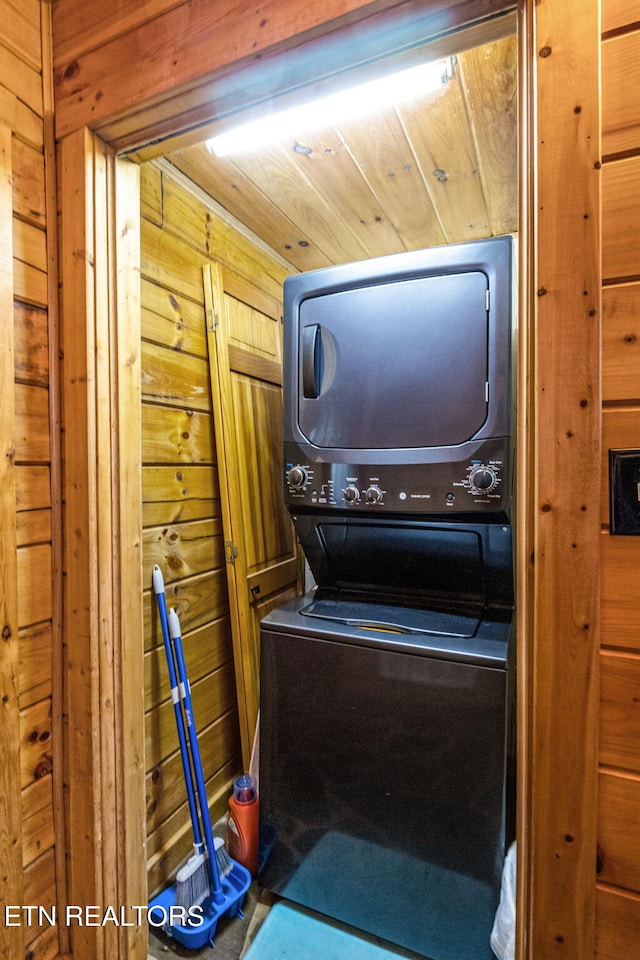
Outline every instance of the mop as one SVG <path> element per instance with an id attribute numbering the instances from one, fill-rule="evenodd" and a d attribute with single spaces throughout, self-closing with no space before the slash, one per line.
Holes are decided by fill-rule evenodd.
<path id="1" fill-rule="evenodd" d="M 176 882 L 153 899 L 149 905 L 149 921 L 154 926 L 161 926 L 164 932 L 188 948 L 198 949 L 208 944 L 213 945 L 217 923 L 221 916 L 241 916 L 244 898 L 252 878 L 245 868 L 230 858 L 221 840 L 213 838 L 207 797 L 187 674 L 178 615 L 172 608 L 167 619 L 162 571 L 155 565 L 153 578 L 164 638 L 189 806 L 194 836 L 194 854 L 178 874 Z M 199 818 L 196 802 L 196 791 L 200 809 Z M 200 817 L 204 828 L 200 832 Z M 195 776 L 196 790 L 192 783 Z M 188 749 L 185 725 L 189 742 Z"/>
<path id="2" fill-rule="evenodd" d="M 164 582 L 160 568 L 155 564 L 153 571 L 153 585 L 156 596 L 161 624 L 175 718 L 194 841 L 194 853 L 184 867 L 178 873 L 176 880 L 175 902 L 177 906 L 188 908 L 202 903 L 209 892 L 209 885 L 204 846 L 200 829 L 191 769 L 186 739 L 184 718 L 180 701 L 178 685 L 168 626 Z"/>

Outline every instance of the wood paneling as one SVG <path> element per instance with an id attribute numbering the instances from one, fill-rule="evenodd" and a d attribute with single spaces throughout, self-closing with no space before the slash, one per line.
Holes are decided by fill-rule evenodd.
<path id="1" fill-rule="evenodd" d="M 5 903 L 22 903 L 22 822 L 20 806 L 21 770 L 21 743 L 18 725 L 19 713 L 19 636 L 20 602 L 15 518 L 16 510 L 16 472 L 14 456 L 4 455 L 0 458 L 0 594 L 0 616 L 4 631 L 4 641 L 0 646 L 0 823 L 0 855 L 3 865 L 0 899 Z M 2 320 L 2 348 L 0 352 L 0 448 L 4 453 L 15 449 L 15 428 L 13 300 L 13 254 L 11 182 L 12 172 L 12 138 L 10 129 L 0 124 L 0 316 Z M 11 928 L 0 924 L 0 948 L 6 956 L 21 956 L 24 948 L 24 934 L 21 928 Z"/>
<path id="2" fill-rule="evenodd" d="M 617 37 L 604 41 L 602 47 L 602 80 L 603 112 L 602 149 L 605 156 L 620 153 L 630 149 L 637 149 L 640 142 L 640 30 Z"/>
<path id="3" fill-rule="evenodd" d="M 186 2 L 186 0 L 125 0 L 118 0 L 117 4 L 93 8 L 91 4 L 82 3 L 79 5 L 72 0 L 56 0 L 54 21 L 55 27 L 56 66 L 62 61 L 76 60 L 84 52 L 95 49 L 111 39 L 114 35 L 131 32 L 148 21 Z"/>
<path id="4" fill-rule="evenodd" d="M 612 536 L 605 534 L 602 539 L 602 643 L 606 646 L 640 650 L 640 607 L 637 596 L 637 572 L 640 567 L 640 539 L 636 537 Z"/>
<path id="5" fill-rule="evenodd" d="M 71 903 L 146 903 L 144 876 L 140 868 L 140 851 L 144 849 L 144 743 L 140 720 L 143 709 L 143 686 L 141 549 L 138 169 L 128 162 L 117 162 L 101 142 L 84 131 L 61 144 L 60 161 L 62 170 L 61 223 L 65 421 L 66 571 L 65 620 L 67 705 L 67 792 L 69 819 L 69 895 Z M 140 955 L 146 944 L 146 932 L 137 927 L 125 931 L 80 927 L 73 929 L 73 951 L 96 957 L 119 957 L 126 946 Z M 118 276 L 118 285 L 109 281 L 109 268 Z"/>
<path id="6" fill-rule="evenodd" d="M 183 823 L 187 824 L 186 800 L 183 769 L 179 753 L 177 751 L 158 765 L 153 767 L 147 775 L 146 783 L 147 787 L 146 804 L 149 832 L 154 833 L 161 827 L 162 823 L 176 811 L 181 809 Z M 234 708 L 216 719 L 210 728 L 203 729 L 201 733 L 201 757 L 204 770 L 215 772 L 231 764 L 233 770 L 225 772 L 228 779 L 241 765 L 237 712 Z"/>
<path id="7" fill-rule="evenodd" d="M 143 406 L 142 417 L 142 459 L 145 464 L 175 464 L 214 463 L 214 456 L 211 415 L 186 410 L 150 405 Z"/>
<path id="8" fill-rule="evenodd" d="M 603 319 L 603 401 L 640 401 L 640 283 L 605 286 L 602 297 Z"/>
<path id="9" fill-rule="evenodd" d="M 14 362 L 15 392 L 3 383 L 2 400 L 4 421 L 12 420 L 12 438 L 4 449 L 11 449 L 16 483 L 12 490 L 4 473 L 2 485 L 5 507 L 11 494 L 15 497 L 14 508 L 2 517 L 13 529 L 12 542 L 3 527 L 3 543 L 18 547 L 13 578 L 3 569 L 3 601 L 17 592 L 17 617 L 20 623 L 17 667 L 21 727 L 36 715 L 52 715 L 54 690 L 59 689 L 60 678 L 53 682 L 54 636 L 59 649 L 59 631 L 52 621 L 54 589 L 52 556 L 61 546 L 53 531 L 59 516 L 52 493 L 50 461 L 57 444 L 49 439 L 53 428 L 49 411 L 57 406 L 55 373 L 49 368 L 53 341 L 49 332 L 55 316 L 48 310 L 51 293 L 57 296 L 56 264 L 51 256 L 51 235 L 46 233 L 48 211 L 53 210 L 55 234 L 55 177 L 46 186 L 45 155 L 52 147 L 45 134 L 45 103 L 51 104 L 51 79 L 46 52 L 50 39 L 46 26 L 50 11 L 36 0 L 0 0 L 3 33 L 0 42 L 0 115 L 13 134 L 11 152 L 15 166 L 12 177 L 3 177 L 3 197 L 9 187 L 9 209 L 3 209 L 2 222 L 12 230 L 13 275 L 3 280 L 3 318 L 2 356 L 8 364 Z M 62 808 L 53 813 L 51 764 L 60 757 L 60 725 L 55 739 L 50 723 L 20 747 L 21 783 L 31 782 L 13 802 L 13 814 L 23 812 L 23 845 L 4 855 L 2 902 L 19 902 L 4 884 L 13 871 L 13 855 L 19 855 L 25 868 L 25 888 L 28 892 L 31 864 L 47 850 L 46 863 L 52 866 L 40 872 L 40 901 L 44 904 L 57 904 L 54 838 L 62 840 Z M 5 927 L 0 934 L 3 956 L 23 956 L 22 940 L 35 943 L 42 957 L 57 957 L 66 939 L 58 927 L 45 929 L 39 937 L 37 928 L 13 932 L 14 950 L 10 948 Z M 3 744 L 2 765 L 13 759 L 9 744 Z M 39 745 L 49 756 L 39 764 L 35 760 Z M 4 797 L 8 798 L 8 784 L 3 771 Z M 30 766 L 35 779 L 24 777 Z M 11 883 L 22 883 L 20 876 L 11 878 Z M 12 814 L 6 820 L 10 831 Z"/>
<path id="10" fill-rule="evenodd" d="M 614 30 L 626 30 L 635 28 L 640 22 L 636 0 L 603 0 L 602 5 L 602 29 L 604 34 Z"/>
<path id="11" fill-rule="evenodd" d="M 48 462 L 50 458 L 49 409 L 49 396 L 47 390 L 40 387 L 17 383 L 15 389 L 15 452 L 16 460 L 20 462 Z"/>
<path id="12" fill-rule="evenodd" d="M 218 619 L 228 614 L 228 605 L 225 579 L 220 570 L 216 570 L 190 578 L 167 584 L 166 595 L 167 607 L 173 606 L 179 615 L 182 629 L 184 633 L 210 621 Z M 144 614 L 144 626 L 145 650 L 161 644 L 160 624 L 155 608 L 155 602 L 150 593 L 145 595 Z"/>
<path id="13" fill-rule="evenodd" d="M 200 266 L 217 248 L 233 267 L 240 288 L 246 276 L 261 274 L 266 290 L 261 296 L 271 304 L 276 286 L 275 275 L 283 270 L 232 232 L 227 224 L 158 168 L 146 166 L 142 172 L 143 221 L 142 232 L 142 333 L 143 583 L 150 586 L 152 565 L 159 564 L 165 581 L 167 605 L 175 607 L 181 619 L 202 757 L 213 811 L 217 817 L 223 812 L 232 778 L 241 768 L 225 563 L 207 355 L 204 300 Z M 177 749 L 174 709 L 169 695 L 165 658 L 155 600 L 147 588 L 144 599 L 146 727 L 148 878 L 150 890 L 163 884 L 190 851 L 192 842 L 182 769 Z"/>
<path id="14" fill-rule="evenodd" d="M 193 715 L 200 731 L 211 724 L 217 717 L 231 709 L 235 703 L 235 690 L 233 664 L 229 662 L 191 685 Z M 145 761 L 148 770 L 161 762 L 163 758 L 176 751 L 178 747 L 173 702 L 169 699 L 147 712 L 145 725 L 146 729 Z"/>
<path id="15" fill-rule="evenodd" d="M 599 825 L 598 836 L 598 847 L 600 868 L 598 877 L 601 882 L 635 891 L 640 891 L 640 819 L 637 814 L 640 804 L 640 777 L 605 771 L 600 771 L 598 788 Z"/>
<path id="16" fill-rule="evenodd" d="M 49 700 L 44 700 L 21 711 L 20 716 L 21 758 L 21 786 L 25 788 L 34 782 L 51 773 L 52 767 L 51 742 L 52 733 L 51 720 L 51 704 Z"/>
<path id="17" fill-rule="evenodd" d="M 210 674 L 232 658 L 231 635 L 229 619 L 225 616 L 215 621 L 210 622 L 183 636 L 185 661 L 189 664 L 190 681 L 194 683 Z M 145 656 L 145 702 L 148 709 L 168 698 L 170 694 L 164 645 L 153 648 Z"/>
<path id="18" fill-rule="evenodd" d="M 49 374 L 48 316 L 46 310 L 28 306 L 19 302 L 15 307 L 14 321 L 15 325 L 15 374 L 17 380 L 41 386 L 48 386 Z"/>
<path id="19" fill-rule="evenodd" d="M 596 960 L 636 960 L 638 945 L 640 941 L 640 895 L 599 885 L 597 891 Z"/>
<path id="20" fill-rule="evenodd" d="M 202 327 L 202 306 L 181 297 L 163 287 L 152 283 L 143 278 L 141 288 L 143 306 L 142 313 L 142 332 L 145 340 L 163 344 L 171 348 L 204 357 L 206 355 L 205 336 Z"/>
<path id="21" fill-rule="evenodd" d="M 222 526 L 219 518 L 210 518 L 205 520 L 195 521 L 145 529 L 143 539 L 143 579 L 145 583 L 151 582 L 153 565 L 158 564 L 163 571 L 165 583 L 224 567 L 224 547 L 222 541 Z"/>
<path id="22" fill-rule="evenodd" d="M 38 0 L 3 0 L 0 5 L 3 27 L 3 44 L 36 71 L 40 70 L 42 65 L 40 29 L 40 13 Z"/>
<path id="23" fill-rule="evenodd" d="M 602 260 L 603 281 L 613 281 L 623 279 L 636 279 L 640 277 L 640 264 L 638 260 L 637 251 L 640 244 L 640 157 L 632 157 L 604 164 L 602 172 L 602 207 L 603 211 Z"/>
<path id="24" fill-rule="evenodd" d="M 602 609 L 603 613 L 600 730 L 600 757 L 598 838 L 599 860 L 596 957 L 611 960 L 629 960 L 637 951 L 640 922 L 640 839 L 637 813 L 640 802 L 640 753 L 638 749 L 640 684 L 640 597 L 636 584 L 640 554 L 635 537 L 603 535 Z M 640 276 L 637 248 L 640 237 L 640 168 L 637 155 L 640 149 L 640 99 L 638 95 L 639 22 L 637 7 L 624 0 L 604 0 L 602 25 L 607 37 L 602 44 L 603 94 L 603 276 L 606 281 L 632 281 L 611 283 L 603 288 L 603 446 L 603 494 L 608 494 L 608 448 L 634 448 L 640 441 L 640 414 L 637 359 L 634 348 L 637 336 L 638 284 L 633 281 Z M 608 524 L 608 496 L 603 503 L 602 523 Z"/>
<path id="25" fill-rule="evenodd" d="M 45 622 L 20 630 L 20 652 L 19 657 L 20 679 L 20 706 L 24 707 L 50 696 L 52 684 L 51 670 L 52 656 L 52 630 L 50 622 Z"/>
<path id="26" fill-rule="evenodd" d="M 208 465 L 195 467 L 187 466 L 182 467 L 158 466 L 143 468 L 143 522 L 146 527 L 163 524 L 169 524 L 201 519 L 217 515 L 219 511 L 215 503 L 219 496 L 216 471 Z"/>
<path id="27" fill-rule="evenodd" d="M 636 654 L 615 653 L 607 651 L 602 656 L 600 703 L 600 740 L 599 747 L 601 763 L 629 769 L 640 773 L 640 657 Z M 640 850 L 638 868 L 640 877 Z M 640 884 L 632 889 L 640 890 Z"/>
<path id="28" fill-rule="evenodd" d="M 187 403 L 190 410 L 208 411 L 209 407 L 208 398 L 208 369 L 205 361 L 176 350 L 168 350 L 162 346 L 144 343 L 142 347 L 142 363 L 143 367 L 142 394 L 145 401 L 170 403 L 178 401 L 181 406 Z"/>

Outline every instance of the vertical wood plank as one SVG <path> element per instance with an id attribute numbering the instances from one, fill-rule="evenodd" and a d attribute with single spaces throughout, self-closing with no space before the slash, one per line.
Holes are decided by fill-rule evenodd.
<path id="1" fill-rule="evenodd" d="M 68 902 L 80 906 L 103 903 L 101 864 L 101 803 L 99 661 L 99 610 L 97 532 L 96 440 L 95 325 L 95 281 L 93 137 L 84 129 L 63 140 L 60 147 L 62 223 L 61 234 L 63 385 L 65 402 L 64 421 L 66 585 L 64 609 L 64 633 L 66 641 L 66 683 L 68 783 Z M 104 960 L 102 928 L 77 927 L 70 930 L 73 954 Z"/>
<path id="2" fill-rule="evenodd" d="M 140 226 L 140 191 L 139 168 L 126 160 L 115 160 L 115 250 L 117 283 L 114 388 L 114 399 L 117 406 L 118 428 L 115 455 L 117 465 L 116 516 L 117 543 L 119 549 L 115 598 L 118 641 L 115 658 L 117 680 L 120 754 L 118 767 L 121 817 L 119 834 L 121 876 L 120 903 L 142 904 L 147 902 L 144 725 L 140 722 L 144 712 L 144 669 L 142 551 L 141 389 Z M 121 930 L 120 955 L 128 960 L 146 960 L 147 929 L 142 925 Z"/>
<path id="3" fill-rule="evenodd" d="M 86 130 L 62 141 L 62 298 L 65 408 L 66 584 L 65 621 L 68 730 L 69 902 L 79 906 L 146 903 L 144 837 L 143 653 L 141 553 L 139 301 L 139 197 L 137 171 Z M 146 927 L 124 928 L 72 927 L 72 954 L 104 960 L 142 960 L 146 955 Z"/>
<path id="4" fill-rule="evenodd" d="M 95 422 L 95 440 L 100 466 L 95 475 L 96 495 L 98 602 L 98 637 L 100 754 L 101 781 L 97 786 L 102 794 L 100 825 L 103 836 L 113 838 L 112 842 L 102 844 L 101 863 L 103 904 L 120 904 L 119 882 L 120 870 L 118 838 L 118 803 L 109 803 L 109 797 L 116 797 L 119 785 L 116 755 L 117 745 L 114 728 L 117 707 L 116 692 L 114 634 L 117 605 L 115 601 L 115 582 L 117 575 L 114 562 L 104 562 L 104 558 L 117 550 L 112 509 L 112 485 L 116 483 L 112 431 L 113 353 L 115 348 L 111 340 L 113 313 L 112 276 L 98 251 L 111 251 L 111 239 L 113 229 L 111 200 L 113 192 L 111 182 L 113 159 L 107 147 L 96 138 L 94 142 L 94 231 L 97 260 L 94 265 L 95 379 L 96 399 Z M 105 926 L 103 949 L 107 958 L 118 957 L 118 930 L 112 924 Z"/>
<path id="5" fill-rule="evenodd" d="M 529 33 L 528 69 L 534 69 L 536 123 L 526 159 L 533 187 L 528 197 L 530 223 L 534 231 L 533 274 L 528 306 L 531 360 L 525 402 L 530 415 L 530 442 L 524 464 L 530 510 L 520 542 L 521 568 L 528 567 L 530 591 L 520 669 L 526 678 L 527 746 L 524 756 L 524 818 L 529 829 L 522 831 L 527 889 L 523 900 L 527 959 L 594 957 L 598 689 L 599 573 L 600 328 L 599 79 L 599 4 L 573 0 L 534 5 L 535 30 Z"/>
<path id="6" fill-rule="evenodd" d="M 0 807 L 0 904 L 22 905 L 22 855 L 20 769 L 18 607 L 17 585 L 16 504 L 14 452 L 15 440 L 13 297 L 12 188 L 12 171 L 11 130 L 0 125 L 0 321 L 2 328 L 0 359 L 0 494 Z M 24 933 L 21 926 L 13 927 L 0 922 L 0 954 L 7 957 L 21 957 L 24 950 Z"/>
<path id="7" fill-rule="evenodd" d="M 58 306 L 58 285 L 59 277 L 58 256 L 56 151 L 54 122 L 51 5 L 43 3 L 40 8 L 42 60 L 43 129 L 45 178 L 47 299 L 48 368 L 50 440 L 51 455 L 50 466 L 52 594 L 51 649 L 50 665 L 51 671 L 52 733 L 53 773 L 52 778 L 55 873 L 58 908 L 62 907 L 66 898 L 65 811 L 63 768 L 64 743 L 63 738 L 63 667 L 62 644 L 63 577 L 62 534 L 63 529 L 60 385 L 60 322 Z M 57 930 L 60 953 L 65 954 L 69 949 L 69 936 L 67 927 L 62 925 Z"/>

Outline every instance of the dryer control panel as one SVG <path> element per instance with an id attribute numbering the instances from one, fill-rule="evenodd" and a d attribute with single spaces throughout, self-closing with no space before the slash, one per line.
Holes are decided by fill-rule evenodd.
<path id="1" fill-rule="evenodd" d="M 476 455 L 468 459 L 416 464 L 360 464 L 304 460 L 303 451 L 294 444 L 285 444 L 285 464 L 284 487 L 285 500 L 291 513 L 304 508 L 336 509 L 357 513 L 368 512 L 419 515 L 425 514 L 492 513 L 506 515 L 509 509 L 510 493 L 508 444 L 503 440 L 492 440 L 482 444 Z"/>

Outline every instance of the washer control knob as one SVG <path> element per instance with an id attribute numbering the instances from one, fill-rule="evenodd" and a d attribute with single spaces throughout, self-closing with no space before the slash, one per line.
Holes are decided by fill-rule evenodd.
<path id="1" fill-rule="evenodd" d="M 349 503 L 354 503 L 358 501 L 360 497 L 359 489 L 351 484 L 344 489 L 343 493 L 345 501 Z"/>
<path id="2" fill-rule="evenodd" d="M 380 502 L 382 499 L 383 494 L 381 489 L 375 485 L 371 485 L 365 490 L 364 497 L 367 503 L 374 504 Z"/>
<path id="3" fill-rule="evenodd" d="M 299 490 L 304 488 L 308 479 L 307 471 L 302 466 L 296 466 L 289 469 L 287 476 L 287 481 L 292 488 Z"/>
<path id="4" fill-rule="evenodd" d="M 492 468 L 485 465 L 479 465 L 470 472 L 469 479 L 471 487 L 474 492 L 483 492 L 488 493 L 495 489 L 497 482 L 497 477 L 495 472 Z"/>

